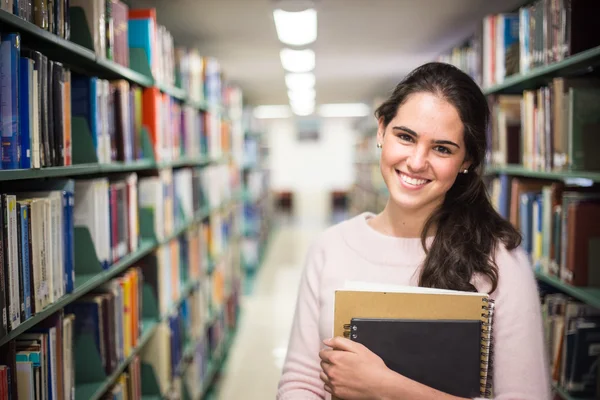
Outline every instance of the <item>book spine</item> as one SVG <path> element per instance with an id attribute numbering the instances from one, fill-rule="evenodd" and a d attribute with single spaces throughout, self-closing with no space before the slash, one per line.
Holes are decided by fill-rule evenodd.
<path id="1" fill-rule="evenodd" d="M 0 202 L 0 310 L 1 314 L 0 334 L 4 337 L 8 332 L 10 327 L 8 322 L 10 317 L 9 311 L 10 297 L 8 274 L 7 268 L 4 259 L 5 248 L 3 244 L 4 239 L 3 222 L 3 208 L 1 200 Z"/>
<path id="2" fill-rule="evenodd" d="M 29 58 L 21 57 L 20 62 L 20 99 L 19 109 L 20 125 L 20 146 L 21 150 L 20 159 L 20 168 L 27 169 L 31 168 L 31 134 L 32 110 L 33 100 L 30 96 L 31 92 L 33 63 Z"/>
<path id="3" fill-rule="evenodd" d="M 1 94 L 2 100 L 0 107 L 2 126 L 1 148 L 2 154 L 2 169 L 19 169 L 19 163 L 19 92 L 20 36 L 19 34 L 4 34 L 0 46 L 0 70 Z"/>

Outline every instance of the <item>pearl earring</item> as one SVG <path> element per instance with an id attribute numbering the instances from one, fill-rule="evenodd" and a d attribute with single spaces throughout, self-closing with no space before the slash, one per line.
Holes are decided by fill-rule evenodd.
<path id="1" fill-rule="evenodd" d="M 382 144 L 381 143 L 377 143 L 377 148 L 382 148 Z"/>
<path id="2" fill-rule="evenodd" d="M 468 172 L 468 169 L 464 169 L 463 172 L 465 174 L 469 173 Z"/>

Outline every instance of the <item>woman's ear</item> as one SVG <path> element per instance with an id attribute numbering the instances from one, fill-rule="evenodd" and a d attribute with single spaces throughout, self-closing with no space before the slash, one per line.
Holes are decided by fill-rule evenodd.
<path id="1" fill-rule="evenodd" d="M 385 126 L 383 117 L 380 117 L 378 121 L 377 138 L 377 144 L 379 145 L 383 145 L 383 141 L 385 133 Z"/>

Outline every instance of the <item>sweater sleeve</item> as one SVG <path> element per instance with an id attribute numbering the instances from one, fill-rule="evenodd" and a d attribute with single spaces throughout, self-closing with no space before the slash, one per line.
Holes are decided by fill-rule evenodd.
<path id="1" fill-rule="evenodd" d="M 318 354 L 322 347 L 319 332 L 320 274 L 323 264 L 322 252 L 319 248 L 318 243 L 313 243 L 308 253 L 306 263 L 301 277 L 294 317 L 286 357 L 278 387 L 277 400 L 321 400 L 325 398 L 324 385 L 320 378 L 320 359 Z"/>
<path id="2" fill-rule="evenodd" d="M 492 364 L 493 394 L 495 400 L 545 400 L 550 399 L 549 367 L 544 338 L 541 311 L 541 305 L 536 282 L 531 266 L 524 251 L 520 248 L 510 252 L 500 246 L 496 259 L 499 271 L 499 276 L 492 327 L 493 345 L 493 360 Z"/>

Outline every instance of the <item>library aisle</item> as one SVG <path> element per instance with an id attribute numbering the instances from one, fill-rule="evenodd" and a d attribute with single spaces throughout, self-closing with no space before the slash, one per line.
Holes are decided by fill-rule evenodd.
<path id="1" fill-rule="evenodd" d="M 252 291 L 242 299 L 238 330 L 219 380 L 216 384 L 212 400 L 228 400 L 237 399 L 254 400 L 271 399 L 275 397 L 277 386 L 285 356 L 295 305 L 299 279 L 304 263 L 306 252 L 313 238 L 329 224 L 328 211 L 320 196 L 303 196 L 302 207 L 298 207 L 292 219 L 282 217 L 278 219 L 262 265 L 257 274 Z"/>

